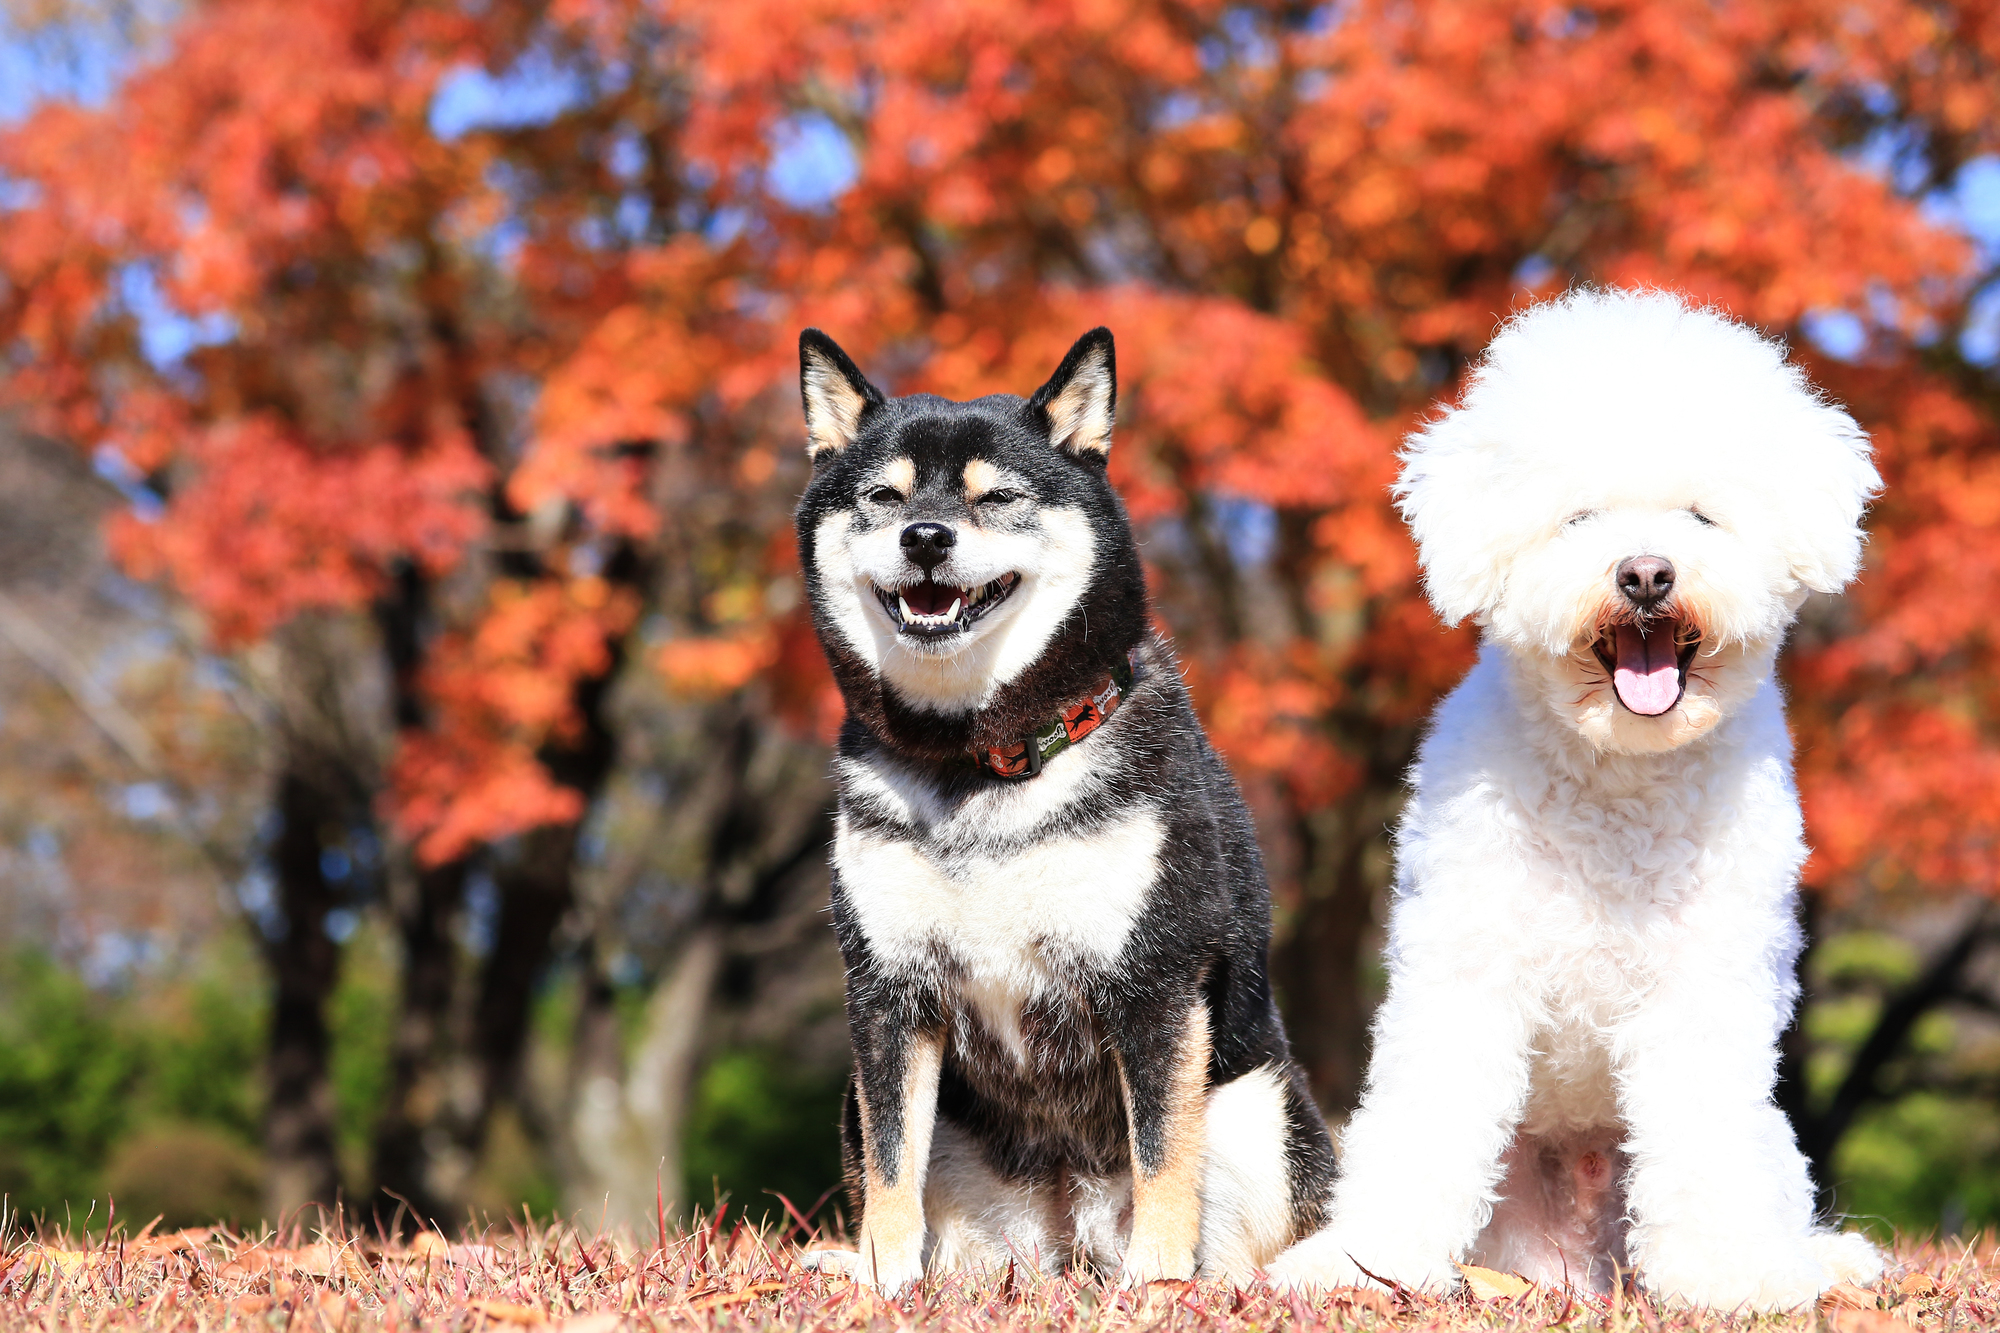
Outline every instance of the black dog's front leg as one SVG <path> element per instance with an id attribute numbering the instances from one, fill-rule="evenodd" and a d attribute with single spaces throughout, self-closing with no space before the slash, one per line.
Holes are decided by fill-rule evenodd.
<path id="1" fill-rule="evenodd" d="M 886 1293 L 899 1291 L 922 1277 L 925 1230 L 923 1191 L 936 1113 L 944 1034 L 934 1006 L 919 988 L 850 971 L 848 1002 L 861 1133 L 862 1222 L 859 1262 L 860 1280 Z"/>
<path id="2" fill-rule="evenodd" d="M 1206 1143 L 1205 1121 L 1211 1038 L 1207 1007 L 1198 995 L 1188 999 L 1151 1003 L 1123 1015 L 1116 1040 L 1130 1136 L 1134 1192 L 1133 1229 L 1127 1245 L 1123 1279 L 1127 1284 L 1192 1277 L 1200 1231 L 1202 1170 Z"/>

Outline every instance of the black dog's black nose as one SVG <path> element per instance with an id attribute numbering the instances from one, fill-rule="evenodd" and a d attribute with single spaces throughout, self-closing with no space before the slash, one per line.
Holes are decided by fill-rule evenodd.
<path id="1" fill-rule="evenodd" d="M 901 533 L 900 544 L 908 558 L 929 574 L 944 560 L 955 543 L 955 533 L 950 527 L 934 522 L 923 522 L 909 525 Z"/>
<path id="2" fill-rule="evenodd" d="M 1665 599 L 1675 586 L 1675 569 L 1669 560 L 1655 556 L 1638 556 L 1623 561 L 1616 570 L 1616 583 L 1623 594 L 1637 608 L 1650 609 Z M 905 545 L 909 541 L 905 533 Z"/>

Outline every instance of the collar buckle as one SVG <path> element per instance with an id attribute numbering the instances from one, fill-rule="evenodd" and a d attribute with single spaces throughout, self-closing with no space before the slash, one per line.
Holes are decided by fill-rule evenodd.
<path id="1" fill-rule="evenodd" d="M 1010 767 L 1004 771 L 996 765 L 1005 761 L 998 750 L 989 751 L 988 771 L 996 778 L 1009 782 L 1024 782 L 1040 775 L 1043 767 L 1043 753 L 1037 736 L 1030 736 L 1023 740 L 1021 767 L 1017 768 Z"/>

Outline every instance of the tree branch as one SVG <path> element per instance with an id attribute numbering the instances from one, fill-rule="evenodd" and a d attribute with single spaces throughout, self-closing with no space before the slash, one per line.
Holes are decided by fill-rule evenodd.
<path id="1" fill-rule="evenodd" d="M 93 679 L 86 664 L 39 624 L 29 612 L 4 592 L 0 592 L 0 635 L 60 686 L 68 695 L 87 719 L 148 777 L 166 778 L 165 765 L 159 748 L 142 724 L 107 690 Z"/>
<path id="2" fill-rule="evenodd" d="M 1965 994 L 1963 974 L 1975 951 L 1993 932 L 1993 904 L 1983 898 L 1958 934 L 1918 978 L 1888 1001 L 1875 1025 L 1857 1053 L 1827 1109 L 1801 1126 L 1801 1141 L 1820 1179 L 1824 1180 L 1836 1147 L 1864 1106 L 1886 1097 L 1880 1081 L 1885 1068 L 1901 1054 L 1915 1025 L 1928 1012 Z"/>

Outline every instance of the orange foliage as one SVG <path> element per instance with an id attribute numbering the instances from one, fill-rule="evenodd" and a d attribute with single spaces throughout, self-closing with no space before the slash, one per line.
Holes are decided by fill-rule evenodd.
<path id="1" fill-rule="evenodd" d="M 175 521 L 159 524 L 123 514 L 113 533 L 114 551 L 140 577 L 166 576 L 207 615 L 215 636 L 226 644 L 256 639 L 303 610 L 359 606 L 379 591 L 383 571 L 399 556 L 415 560 L 435 573 L 447 570 L 483 527 L 476 499 L 491 472 L 460 431 L 441 429 L 416 451 L 367 444 L 324 454 L 287 433 L 280 421 L 252 415 L 183 436 L 179 456 L 190 466 L 191 480 L 177 493 Z"/>
<path id="2" fill-rule="evenodd" d="M 789 347 L 799 324 L 823 324 L 899 391 L 1024 391 L 1089 324 L 1115 327 L 1124 389 L 1114 471 L 1147 541 L 1163 617 L 1180 639 L 1223 748 L 1297 813 L 1394 781 L 1419 717 L 1467 663 L 1471 636 L 1437 629 L 1387 495 L 1394 445 L 1524 296 L 1579 280 L 1669 284 L 1795 336 L 1812 311 L 1848 310 L 1868 323 L 1867 356 L 1813 368 L 1875 430 L 1888 482 L 1864 581 L 1838 612 L 1812 611 L 1790 665 L 1817 879 L 1829 885 L 1994 884 L 1986 829 L 2000 818 L 1992 607 L 2000 597 L 2000 474 L 1993 381 L 1951 351 L 1972 287 L 1973 248 L 1923 212 L 1920 193 L 1996 142 L 2000 14 L 1975 3 L 1444 0 L 1314 7 L 1214 0 L 989 0 L 955 5 L 849 0 L 689 0 L 664 14 L 637 0 L 434 7 L 391 0 L 220 0 L 188 10 L 167 53 L 100 110 L 51 106 L 0 145 L 0 170 L 35 190 L 0 230 L 0 347 L 11 349 L 11 394 L 86 447 L 107 443 L 168 483 L 164 515 L 119 530 L 131 567 L 171 578 L 228 638 L 254 637 L 304 607 L 364 606 L 399 560 L 442 574 L 554 523 L 530 571 L 487 580 L 428 652 L 428 721 L 405 735 L 391 800 L 431 855 L 578 811 L 534 761 L 640 610 L 621 595 L 589 608 L 563 554 L 586 542 L 635 541 L 684 563 L 693 587 L 652 665 L 694 695 L 763 690 L 786 716 L 825 727 L 830 698 L 794 595 L 781 524 L 798 441 Z M 545 124 L 437 136 L 428 115 L 450 70 L 507 67 L 529 49 L 566 63 L 581 90 Z M 179 371 L 140 358 L 118 284 L 138 264 L 182 310 L 228 321 Z M 851 147 L 854 177 L 830 199 L 786 203 L 765 174 L 782 127 L 805 115 Z M 533 389 L 511 425 L 492 404 Z"/>
<path id="3" fill-rule="evenodd" d="M 575 727 L 571 691 L 577 680 L 604 675 L 612 663 L 608 645 L 629 630 L 639 606 L 636 595 L 593 576 L 569 581 L 500 582 L 491 590 L 487 612 L 469 633 L 448 635 L 435 649 L 424 683 L 442 714 L 436 726 L 407 733 L 389 775 L 392 810 L 406 827 L 420 831 L 419 852 L 429 860 L 447 860 L 475 845 L 537 824 L 572 821 L 583 814 L 579 794 L 554 782 L 537 760 L 534 741 L 567 739 Z"/>

